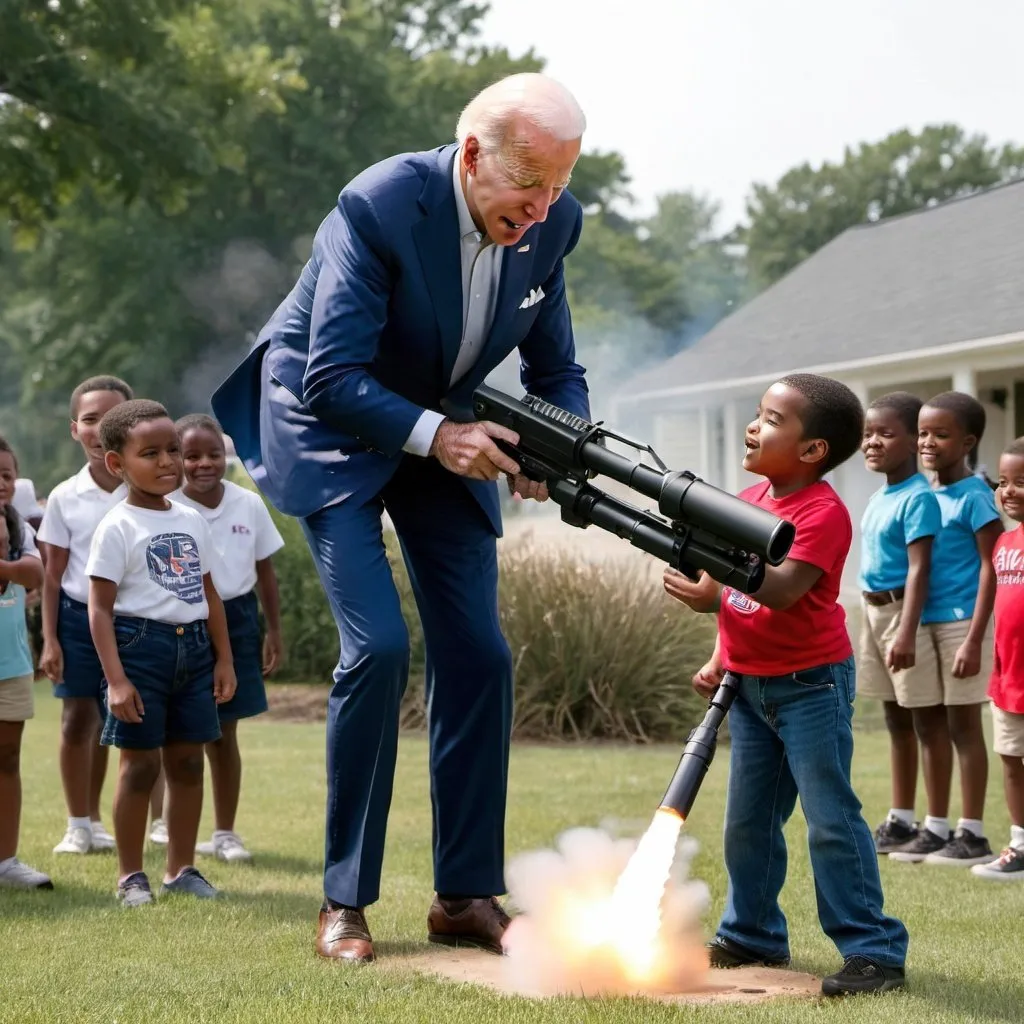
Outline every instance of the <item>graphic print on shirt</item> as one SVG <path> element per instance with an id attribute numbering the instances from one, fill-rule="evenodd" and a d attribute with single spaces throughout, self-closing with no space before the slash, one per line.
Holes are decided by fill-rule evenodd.
<path id="1" fill-rule="evenodd" d="M 197 543 L 192 536 L 182 533 L 168 533 L 153 537 L 149 543 L 146 554 L 149 577 L 152 581 L 187 604 L 200 604 L 204 599 L 202 566 Z"/>
<path id="2" fill-rule="evenodd" d="M 994 559 L 994 566 L 997 576 L 997 586 L 1019 585 L 1024 583 L 1024 553 L 1021 549 L 1004 546 L 997 550 Z"/>
<path id="3" fill-rule="evenodd" d="M 761 604 L 755 601 L 744 593 L 728 588 L 724 588 L 728 604 L 739 612 L 746 614 L 752 614 L 761 608 Z"/>

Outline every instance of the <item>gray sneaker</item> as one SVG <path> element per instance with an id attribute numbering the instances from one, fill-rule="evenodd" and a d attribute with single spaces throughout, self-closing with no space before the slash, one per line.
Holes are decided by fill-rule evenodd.
<path id="1" fill-rule="evenodd" d="M 170 883 L 164 882 L 160 891 L 161 895 L 176 894 L 188 894 L 204 899 L 212 899 L 220 897 L 221 893 L 213 886 L 193 867 L 187 867 Z"/>
<path id="2" fill-rule="evenodd" d="M 17 858 L 13 858 L 6 863 L 6 867 L 0 868 L 0 888 L 33 889 L 53 890 L 54 886 L 50 878 L 43 873 L 36 870 L 21 862 Z"/>
<path id="3" fill-rule="evenodd" d="M 118 884 L 117 898 L 124 908 L 132 908 L 155 902 L 148 878 L 144 872 L 136 872 L 126 878 Z"/>

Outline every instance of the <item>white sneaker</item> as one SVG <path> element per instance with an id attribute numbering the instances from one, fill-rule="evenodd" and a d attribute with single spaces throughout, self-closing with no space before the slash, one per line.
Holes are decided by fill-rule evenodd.
<path id="1" fill-rule="evenodd" d="M 69 826 L 61 842 L 53 848 L 53 853 L 58 854 L 66 853 L 83 855 L 89 853 L 92 846 L 92 832 L 90 828 Z"/>
<path id="2" fill-rule="evenodd" d="M 222 861 L 229 862 L 251 861 L 252 857 L 251 853 L 246 849 L 240 837 L 235 832 L 217 833 L 211 841 L 197 844 L 196 852 L 200 854 L 211 855 Z"/>
<path id="3" fill-rule="evenodd" d="M 43 889 L 52 890 L 54 886 L 50 878 L 46 875 L 17 860 L 17 858 L 12 858 L 5 867 L 0 867 L 0 888 L 29 889 Z"/>
<path id="4" fill-rule="evenodd" d="M 105 851 L 114 850 L 116 847 L 115 839 L 105 828 L 101 821 L 91 821 L 91 848 L 95 851 Z"/>
<path id="5" fill-rule="evenodd" d="M 158 845 L 168 845 L 168 835 L 166 823 L 162 818 L 153 820 L 149 838 L 151 842 Z"/>

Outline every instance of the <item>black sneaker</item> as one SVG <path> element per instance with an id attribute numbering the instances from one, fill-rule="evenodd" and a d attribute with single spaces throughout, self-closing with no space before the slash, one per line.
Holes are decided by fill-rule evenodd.
<path id="1" fill-rule="evenodd" d="M 984 864 L 977 864 L 971 867 L 971 874 L 977 877 L 993 880 L 1013 880 L 1024 881 L 1024 851 L 1011 847 L 1004 849 L 998 859 Z"/>
<path id="2" fill-rule="evenodd" d="M 155 902 L 148 878 L 144 872 L 135 872 L 119 883 L 117 890 L 117 898 L 123 908 L 133 908 Z"/>
<path id="3" fill-rule="evenodd" d="M 875 830 L 874 837 L 876 852 L 881 855 L 888 854 L 894 850 L 908 843 L 917 837 L 920 828 L 917 824 L 909 825 L 891 815 Z"/>
<path id="4" fill-rule="evenodd" d="M 889 991 L 905 986 L 905 971 L 903 967 L 884 967 L 865 957 L 857 955 L 847 958 L 840 971 L 823 979 L 821 989 L 824 996 L 835 996 Z"/>
<path id="5" fill-rule="evenodd" d="M 953 833 L 949 832 L 945 839 L 925 827 L 918 829 L 917 835 L 914 839 L 889 853 L 889 860 L 894 861 L 914 863 L 923 861 L 932 854 L 942 850 L 953 839 Z"/>
<path id="6" fill-rule="evenodd" d="M 748 966 L 760 966 L 776 968 L 789 966 L 790 958 L 765 958 L 741 945 L 721 936 L 717 936 L 706 944 L 709 954 L 709 963 L 712 968 L 725 969 L 730 969 Z"/>
<path id="7" fill-rule="evenodd" d="M 953 838 L 940 850 L 930 854 L 924 860 L 928 864 L 962 867 L 990 862 L 995 857 L 987 839 L 976 835 L 967 829 L 961 828 L 954 833 Z"/>

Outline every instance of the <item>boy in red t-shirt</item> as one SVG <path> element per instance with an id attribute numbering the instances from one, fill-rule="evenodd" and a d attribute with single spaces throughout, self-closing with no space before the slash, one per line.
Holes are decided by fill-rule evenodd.
<path id="1" fill-rule="evenodd" d="M 994 645 L 994 663 L 988 690 L 993 720 L 993 748 L 1003 761 L 1005 797 L 1011 820 L 1010 843 L 998 858 L 989 863 L 973 865 L 971 872 L 978 877 L 995 880 L 1024 880 L 1024 526 L 1020 526 L 997 539 L 993 555 L 996 578 Z M 997 493 L 1006 517 L 1024 524 L 1024 437 L 1012 442 L 1000 457 Z"/>
<path id="2" fill-rule="evenodd" d="M 786 877 L 787 852 L 783 829 L 799 797 L 808 827 L 808 839 L 820 923 L 845 960 L 842 969 L 822 981 L 824 995 L 886 991 L 903 985 L 908 936 L 903 923 L 883 913 L 883 895 L 873 839 L 850 779 L 855 678 L 852 648 L 838 594 L 853 534 L 849 512 L 831 486 L 820 478 L 853 455 L 860 445 L 865 413 L 856 395 L 838 381 L 812 374 L 793 374 L 769 388 L 746 432 L 744 468 L 767 479 L 739 496 L 795 524 L 796 538 L 783 565 L 768 568 L 763 584 L 753 596 L 722 587 L 705 574 L 696 584 L 669 569 L 664 578 L 665 590 L 697 611 L 718 611 L 718 639 L 712 657 L 693 679 L 699 693 L 710 696 L 727 670 L 740 677 L 740 688 L 729 716 L 731 751 L 724 842 L 729 883 L 726 906 L 715 937 L 709 944 L 711 966 L 722 968 L 759 964 L 781 967 L 790 961 L 787 921 L 777 901 Z"/>

